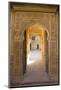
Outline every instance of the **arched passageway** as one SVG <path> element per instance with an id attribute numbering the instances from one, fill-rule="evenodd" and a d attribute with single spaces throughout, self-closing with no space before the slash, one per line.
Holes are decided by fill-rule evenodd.
<path id="1" fill-rule="evenodd" d="M 47 65 L 47 54 L 48 56 L 47 50 L 48 52 L 47 44 L 48 40 L 47 42 L 47 32 L 46 28 L 45 28 L 39 24 L 35 24 L 31 26 L 25 31 L 26 33 L 25 32 L 26 36 L 25 34 L 26 38 L 25 36 L 26 40 L 26 43 L 23 44 L 26 44 L 26 48 L 25 46 L 26 50 L 26 62 L 25 60 L 26 64 L 25 62 L 26 65 L 23 66 L 25 66 L 24 69 L 25 71 L 24 76 L 24 80 L 25 82 L 30 81 L 28 82 L 32 81 L 30 82 L 34 81 L 32 82 L 38 81 L 42 82 L 45 81 L 49 81 L 48 75 L 46 71 L 49 71 L 47 69 L 49 68 L 45 65 Z M 38 80 L 37 78 L 38 76 Z"/>
<path id="2" fill-rule="evenodd" d="M 13 87 L 24 86 L 24 82 L 27 87 L 30 84 L 26 84 L 31 82 L 30 86 L 39 85 L 49 85 L 53 84 L 55 85 L 59 84 L 59 67 L 59 36 L 59 5 L 37 5 L 30 4 L 14 3 L 10 3 L 10 16 L 9 21 L 10 19 L 9 28 L 9 42 L 10 40 L 9 51 L 9 83 L 10 87 Z M 29 54 L 31 59 L 31 64 L 29 64 L 28 59 L 28 54 Z M 35 65 L 35 61 L 38 62 L 39 61 L 38 65 L 37 63 Z M 50 81 L 48 83 L 47 81 L 49 80 L 50 77 Z M 23 86 L 21 83 L 23 80 Z M 45 82 L 45 84 L 43 83 L 39 83 L 41 82 Z M 34 35 L 31 37 L 32 33 Z M 49 33 L 49 38 L 48 36 Z M 34 83 L 36 82 L 37 84 Z M 49 57 L 48 55 L 49 53 Z M 49 74 L 49 78 L 48 77 Z M 40 39 L 37 39 L 38 38 Z M 30 61 L 30 58 L 29 60 Z"/>
<path id="3" fill-rule="evenodd" d="M 43 43 L 44 36 L 44 32 L 43 34 L 44 30 L 42 30 L 38 24 L 36 24 L 28 28 L 28 30 L 26 32 L 27 36 L 26 34 L 27 38 L 26 37 L 27 42 L 26 44 L 27 48 L 27 65 L 29 70 L 33 71 L 37 69 L 39 65 L 40 67 L 39 68 L 41 67 L 42 69 L 41 65 L 42 66 L 43 65 L 43 69 L 44 67 L 44 65 L 43 64 L 40 63 L 46 63 L 44 62 L 46 61 L 42 61 L 42 55 L 44 47 L 43 48 L 44 42 Z M 34 66 L 38 63 L 39 63 L 41 64 L 36 66 Z M 36 68 L 35 69 L 35 67 L 36 67 Z"/>

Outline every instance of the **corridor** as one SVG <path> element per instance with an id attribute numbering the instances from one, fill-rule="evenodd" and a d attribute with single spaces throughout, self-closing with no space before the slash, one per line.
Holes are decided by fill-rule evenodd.
<path id="1" fill-rule="evenodd" d="M 41 63 L 42 57 L 41 50 L 31 50 L 28 55 L 29 62 L 27 64 L 27 70 L 25 74 L 24 73 L 24 78 L 22 82 L 22 83 L 26 83 L 39 82 L 46 82 L 47 81 L 48 83 L 49 79 L 49 78 L 46 72 L 45 73 L 45 68 Z"/>
<path id="2" fill-rule="evenodd" d="M 28 53 L 27 64 L 27 71 L 37 71 L 41 69 L 39 68 L 41 68 L 39 64 L 41 63 L 42 57 L 42 52 L 39 48 L 39 50 L 35 49 L 37 50 L 32 50 Z"/>

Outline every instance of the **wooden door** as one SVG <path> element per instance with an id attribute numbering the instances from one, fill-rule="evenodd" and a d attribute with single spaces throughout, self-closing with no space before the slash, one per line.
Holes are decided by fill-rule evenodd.
<path id="1" fill-rule="evenodd" d="M 48 57 L 48 53 L 49 55 L 48 50 L 48 44 L 47 35 L 48 37 L 47 32 L 45 32 L 45 36 L 46 40 L 45 39 L 46 45 L 46 71 L 48 74 L 48 65 L 49 63 L 48 60 L 49 62 Z"/>
<path id="2" fill-rule="evenodd" d="M 25 74 L 26 70 L 26 31 L 24 31 L 23 36 L 23 74 Z"/>
<path id="3" fill-rule="evenodd" d="M 44 46 L 45 52 L 44 51 L 45 55 L 45 70 L 48 74 L 48 66 L 49 62 L 48 57 L 49 56 L 48 49 L 48 35 L 46 31 L 44 33 L 44 40 L 45 48 Z"/>

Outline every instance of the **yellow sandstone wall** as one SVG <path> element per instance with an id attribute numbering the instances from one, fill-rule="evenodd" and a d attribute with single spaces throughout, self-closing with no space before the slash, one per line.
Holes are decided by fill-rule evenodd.
<path id="1" fill-rule="evenodd" d="M 48 64 L 48 75 L 49 75 L 51 80 L 55 82 L 55 80 L 57 84 L 58 82 L 58 65 L 59 61 L 58 54 L 59 56 L 58 49 L 58 34 L 59 30 L 58 25 L 58 6 L 43 6 L 43 4 L 40 8 L 39 5 L 33 5 L 35 6 L 31 5 L 33 6 L 29 5 L 22 5 L 22 7 L 20 3 L 19 7 L 17 6 L 19 5 L 15 6 L 17 5 L 12 6 L 9 15 L 10 13 L 10 24 L 9 22 L 10 32 L 9 30 L 10 34 L 9 39 L 10 40 L 9 51 L 10 63 L 9 61 L 10 65 L 9 67 L 10 69 L 10 75 L 9 73 L 10 77 L 9 75 L 10 79 L 10 84 L 12 85 L 17 83 L 18 85 L 20 84 L 23 77 L 23 65 L 24 55 L 23 48 L 24 50 L 23 45 L 24 30 L 25 31 L 29 33 L 29 34 L 33 34 L 32 33 L 36 35 L 36 34 L 40 34 L 40 36 L 42 39 L 43 58 L 43 60 L 44 58 L 43 63 L 45 63 L 45 59 L 46 55 L 45 51 L 46 49 L 45 50 L 46 46 L 46 38 L 44 32 L 45 28 L 44 27 L 46 27 L 49 35 L 48 40 L 48 56 L 49 56 L 47 64 Z M 29 6 L 29 8 L 31 11 L 32 12 L 28 12 L 29 10 L 26 12 L 26 11 L 28 8 Z M 29 35 L 27 33 L 26 37 L 27 36 L 26 38 L 29 39 Z M 26 43 L 26 45 L 28 45 L 28 41 L 30 40 L 27 40 Z M 41 25 L 45 26 L 43 27 L 40 30 Z M 21 9 L 25 10 L 25 12 L 23 11 L 21 11 Z M 39 10 L 39 12 L 36 12 L 36 10 Z M 31 26 L 34 25 L 36 26 Z M 17 7 L 18 7 L 17 9 L 16 7 Z M 29 29 L 31 30 L 28 30 Z"/>

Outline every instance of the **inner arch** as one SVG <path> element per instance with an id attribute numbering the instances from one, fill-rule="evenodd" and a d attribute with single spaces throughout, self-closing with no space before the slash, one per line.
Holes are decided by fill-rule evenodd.
<path id="1" fill-rule="evenodd" d="M 31 67 L 30 67 L 33 71 L 34 69 L 35 68 L 31 68 L 33 67 L 32 64 L 36 65 L 33 63 L 38 63 L 37 61 L 39 61 L 39 63 L 40 65 L 39 65 L 41 69 L 43 67 L 45 71 L 46 67 L 46 55 L 45 57 L 46 53 L 46 43 L 47 35 L 46 37 L 47 33 L 47 29 L 43 26 L 39 24 L 35 24 L 30 26 L 29 27 L 26 32 L 26 41 L 27 55 L 27 67 L 29 70 L 29 64 Z M 41 66 L 42 66 L 42 67 L 41 68 Z"/>

